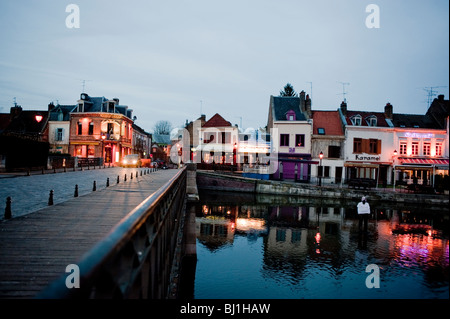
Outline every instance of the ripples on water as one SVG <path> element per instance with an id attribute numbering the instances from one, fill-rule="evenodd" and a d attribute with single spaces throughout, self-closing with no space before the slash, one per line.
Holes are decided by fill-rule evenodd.
<path id="1" fill-rule="evenodd" d="M 274 198 L 271 203 L 260 203 L 257 199 L 220 195 L 221 203 L 217 196 L 209 197 L 202 194 L 202 202 L 196 206 L 197 260 L 194 290 L 194 298 L 201 299 L 243 298 L 270 299 L 316 299 L 325 298 L 338 299 L 373 298 L 404 299 L 427 298 L 449 299 L 449 276 L 448 212 L 427 210 L 423 208 L 385 207 L 372 203 L 372 213 L 367 234 L 359 232 L 355 203 L 330 203 L 307 200 L 299 203 L 287 203 Z M 366 278 L 373 272 L 366 272 L 366 266 L 375 264 L 380 270 L 380 287 L 368 289 L 366 285 Z"/>

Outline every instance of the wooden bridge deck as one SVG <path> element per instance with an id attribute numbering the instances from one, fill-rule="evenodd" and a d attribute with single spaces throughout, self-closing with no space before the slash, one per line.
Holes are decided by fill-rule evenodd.
<path id="1" fill-rule="evenodd" d="M 27 215 L 0 221 L 0 298 L 7 299 L 31 299 L 51 282 L 64 274 L 67 265 L 74 264 L 101 239 L 125 216 L 149 196 L 161 187 L 177 173 L 176 169 L 155 171 L 124 182 L 123 178 L 119 184 L 112 183 L 110 187 L 51 206 Z"/>

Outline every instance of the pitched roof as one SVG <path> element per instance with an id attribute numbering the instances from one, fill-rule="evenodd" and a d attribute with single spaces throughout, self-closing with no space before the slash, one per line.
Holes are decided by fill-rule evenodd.
<path id="1" fill-rule="evenodd" d="M 70 114 L 76 107 L 76 105 L 61 105 L 57 104 L 49 113 L 49 121 L 58 121 L 59 119 L 59 114 L 62 114 L 62 121 L 69 121 L 70 119 Z"/>
<path id="2" fill-rule="evenodd" d="M 377 124 L 376 127 L 389 127 L 391 126 L 387 123 L 386 118 L 384 112 L 380 112 L 360 111 L 347 111 L 345 118 L 346 122 L 345 124 L 349 126 L 352 126 L 351 118 L 355 116 L 360 115 L 362 119 L 360 127 L 361 126 L 371 126 L 367 123 L 367 119 L 374 116 L 377 120 Z"/>
<path id="3" fill-rule="evenodd" d="M 232 126 L 231 122 L 225 120 L 222 116 L 217 113 L 207 121 L 202 127 L 225 127 Z"/>
<path id="4" fill-rule="evenodd" d="M 431 117 L 427 115 L 409 114 L 400 114 L 394 113 L 392 121 L 395 127 L 419 128 L 439 128 L 439 125 Z"/>
<path id="5" fill-rule="evenodd" d="M 286 114 L 291 110 L 295 112 L 296 120 L 298 121 L 302 121 L 306 120 L 305 115 L 301 112 L 300 107 L 300 97 L 273 97 L 272 114 L 274 121 L 280 121 L 287 120 Z"/>
<path id="6" fill-rule="evenodd" d="M 313 134 L 319 134 L 318 128 L 324 128 L 324 135 L 344 135 L 344 133 L 339 113 L 338 111 L 312 111 L 313 125 Z"/>

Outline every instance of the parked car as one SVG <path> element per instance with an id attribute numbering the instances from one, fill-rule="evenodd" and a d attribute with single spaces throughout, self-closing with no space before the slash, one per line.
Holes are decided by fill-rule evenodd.
<path id="1" fill-rule="evenodd" d="M 125 155 L 122 160 L 121 165 L 123 167 L 141 167 L 141 161 L 138 154 L 128 154 L 130 155 Z"/>

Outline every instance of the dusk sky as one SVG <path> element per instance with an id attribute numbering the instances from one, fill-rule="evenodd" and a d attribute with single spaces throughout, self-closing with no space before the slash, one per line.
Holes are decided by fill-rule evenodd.
<path id="1" fill-rule="evenodd" d="M 1 0 L 0 8 L 0 113 L 6 113 L 14 103 L 14 97 L 25 110 L 44 110 L 49 103 L 76 104 L 85 82 L 85 92 L 91 96 L 103 96 L 109 99 L 116 98 L 133 110 L 138 125 L 151 133 L 157 120 L 169 120 L 175 128 L 204 114 L 207 119 L 218 113 L 234 124 L 256 128 L 266 126 L 270 95 L 278 95 L 286 83 L 291 83 L 297 92 L 303 90 L 312 96 L 312 110 L 336 110 L 343 99 L 343 83 L 350 83 L 344 86 L 349 110 L 383 111 L 387 101 L 393 105 L 395 113 L 425 114 L 427 107 L 427 88 L 432 88 L 434 93 L 449 96 L 449 0 L 404 0 L 386 1 L 376 0 L 268 1 L 264 0 L 234 1 L 193 0 L 189 1 L 83 1 L 79 0 L 61 1 Z M 66 7 L 73 3 L 79 7 L 80 28 L 68 28 Z M 365 12 L 370 3 L 379 7 L 379 28 L 368 28 L 365 19 L 374 12 Z"/>

